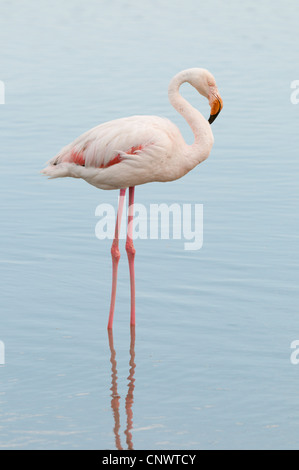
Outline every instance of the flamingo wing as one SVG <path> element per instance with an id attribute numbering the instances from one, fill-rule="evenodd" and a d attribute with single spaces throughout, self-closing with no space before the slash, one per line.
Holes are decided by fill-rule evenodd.
<path id="1" fill-rule="evenodd" d="M 134 116 L 123 118 L 101 124 L 81 135 L 70 144 L 66 146 L 53 158 L 48 163 L 48 167 L 42 171 L 51 178 L 70 176 L 84 179 L 91 184 L 104 189 L 114 189 L 131 185 L 141 184 L 152 181 L 162 181 L 172 179 L 172 175 L 167 175 L 166 170 L 169 166 L 169 160 L 178 150 L 180 144 L 185 144 L 177 127 L 167 119 L 155 116 Z"/>
<path id="2" fill-rule="evenodd" d="M 53 158 L 48 163 L 51 165 L 57 165 L 61 163 L 72 163 L 81 166 L 99 168 L 106 168 L 117 163 L 119 163 L 130 155 L 139 155 L 145 149 L 149 147 L 156 147 L 157 150 L 162 147 L 166 150 L 170 127 L 175 127 L 169 120 L 153 116 L 133 116 L 133 117 L 114 120 L 97 126 L 81 135 L 70 144 L 66 146 Z"/>

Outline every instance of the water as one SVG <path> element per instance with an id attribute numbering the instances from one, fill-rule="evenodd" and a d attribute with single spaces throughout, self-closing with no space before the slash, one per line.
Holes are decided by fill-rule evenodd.
<path id="1" fill-rule="evenodd" d="M 247 1 L 173 2 L 99 1 L 32 2 L 1 1 L 1 79 L 5 84 L 5 105 L 0 106 L 1 134 L 1 252 L 1 314 L 0 339 L 5 344 L 6 362 L 0 368 L 0 448 L 5 449 L 209 449 L 298 449 L 299 413 L 299 367 L 290 363 L 290 342 L 299 338 L 298 293 L 298 169 L 298 107 L 290 102 L 291 82 L 298 79 L 298 2 L 264 1 L 257 4 Z M 209 159 L 178 182 L 137 187 L 135 200 L 149 207 L 149 203 L 198 203 L 204 205 L 204 245 L 200 251 L 184 251 L 182 240 L 136 240 L 137 323 L 135 345 L 129 329 L 129 282 L 127 260 L 122 242 L 113 343 L 106 330 L 110 296 L 111 261 L 109 240 L 99 241 L 95 236 L 95 207 L 102 202 L 117 204 L 117 192 L 99 191 L 82 181 L 62 180 L 49 181 L 37 173 L 60 148 L 91 127 L 107 120 L 134 114 L 159 114 L 171 118 L 181 129 L 188 143 L 193 139 L 187 125 L 168 103 L 167 88 L 170 78 L 181 69 L 198 66 L 208 68 L 215 75 L 224 103 L 224 109 L 213 125 L 215 144 Z M 208 104 L 185 85 L 183 95 L 208 116 Z"/>

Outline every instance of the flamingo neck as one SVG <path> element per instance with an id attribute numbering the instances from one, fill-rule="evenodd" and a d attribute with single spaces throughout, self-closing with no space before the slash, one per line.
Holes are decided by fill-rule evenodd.
<path id="1" fill-rule="evenodd" d="M 191 78 L 187 70 L 179 73 L 172 79 L 169 85 L 168 92 L 169 100 L 172 105 L 185 119 L 191 128 L 194 135 L 194 143 L 190 146 L 188 146 L 188 158 L 196 160 L 196 164 L 197 164 L 204 160 L 209 154 L 214 140 L 210 125 L 201 113 L 196 109 L 179 93 L 179 89 L 182 84 L 186 82 L 192 84 Z"/>

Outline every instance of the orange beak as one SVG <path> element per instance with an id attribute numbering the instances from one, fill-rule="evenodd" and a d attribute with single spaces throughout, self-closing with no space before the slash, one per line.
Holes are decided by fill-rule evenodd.
<path id="1" fill-rule="evenodd" d="M 211 125 L 213 121 L 214 121 L 219 114 L 223 107 L 223 102 L 220 96 L 220 95 L 216 94 L 218 95 L 213 95 L 214 98 L 211 104 L 211 113 L 208 121 Z"/>

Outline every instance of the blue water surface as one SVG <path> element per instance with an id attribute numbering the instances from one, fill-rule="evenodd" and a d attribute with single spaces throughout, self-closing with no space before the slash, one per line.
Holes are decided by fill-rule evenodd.
<path id="1" fill-rule="evenodd" d="M 5 364 L 0 366 L 0 449 L 297 449 L 299 445 L 299 365 L 291 364 L 291 342 L 299 339 L 298 282 L 299 224 L 298 213 L 299 133 L 299 106 L 291 102 L 291 83 L 298 78 L 298 1 L 200 1 L 94 0 L 2 1 L 0 22 L 1 56 L 0 78 L 5 85 L 5 105 L 0 105 L 1 223 L 0 237 L 1 305 L 0 340 L 5 344 Z M 151 203 L 204 204 L 203 247 L 196 251 L 184 251 L 184 240 L 136 239 L 136 339 L 129 329 L 129 278 L 125 248 L 122 240 L 113 338 L 107 334 L 111 279 L 110 240 L 100 240 L 95 236 L 96 208 L 101 203 L 117 204 L 117 192 L 98 190 L 81 180 L 49 180 L 38 173 L 48 159 L 83 132 L 104 121 L 134 114 L 155 114 L 168 117 L 179 126 L 187 142 L 192 143 L 192 132 L 179 114 L 168 104 L 167 85 L 174 74 L 188 67 L 204 67 L 214 73 L 225 107 L 213 125 L 215 143 L 210 158 L 179 181 L 165 184 L 155 183 L 136 188 L 136 201 L 149 208 Z M 208 117 L 208 103 L 186 84 L 181 93 Z"/>

